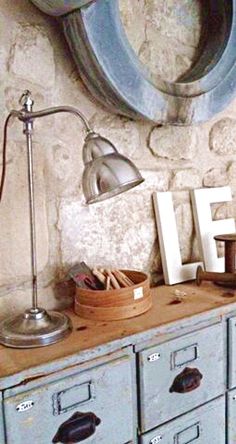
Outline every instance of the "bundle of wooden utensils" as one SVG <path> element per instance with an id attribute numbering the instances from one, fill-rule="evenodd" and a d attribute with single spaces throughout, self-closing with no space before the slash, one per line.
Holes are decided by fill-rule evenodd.
<path id="1" fill-rule="evenodd" d="M 90 269 L 84 262 L 76 265 L 70 270 L 69 274 L 79 288 L 86 288 L 92 290 L 108 290 L 119 289 L 129 287 L 134 285 L 133 281 L 121 271 L 117 269 L 99 268 Z"/>
<path id="2" fill-rule="evenodd" d="M 98 279 L 100 283 L 104 285 L 104 289 L 108 290 L 117 289 L 133 286 L 134 282 L 129 278 L 121 271 L 117 269 L 107 269 L 99 268 L 101 269 L 94 268 L 92 271 L 93 275 Z"/>
<path id="3" fill-rule="evenodd" d="M 102 320 L 113 320 L 129 318 L 144 313 L 152 307 L 152 300 L 150 290 L 149 278 L 147 274 L 142 272 L 131 270 L 122 270 L 106 268 L 95 268 L 91 269 L 83 262 L 74 266 L 69 273 L 70 277 L 76 283 L 76 287 L 74 303 L 74 309 L 75 313 L 84 318 L 97 321 Z"/>

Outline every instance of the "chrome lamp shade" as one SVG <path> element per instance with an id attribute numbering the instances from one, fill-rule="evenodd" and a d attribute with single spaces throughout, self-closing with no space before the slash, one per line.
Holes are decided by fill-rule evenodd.
<path id="1" fill-rule="evenodd" d="M 102 201 L 116 195 L 135 187 L 144 181 L 140 173 L 134 164 L 124 156 L 121 155 L 110 141 L 91 131 L 86 137 L 83 149 L 83 158 L 85 166 L 82 183 L 84 195 L 87 203 L 90 204 Z"/>
<path id="2" fill-rule="evenodd" d="M 84 115 L 78 109 L 68 106 L 61 106 L 33 112 L 33 102 L 30 91 L 25 91 L 20 100 L 22 110 L 12 110 L 6 120 L 4 128 L 3 159 L 2 175 L 0 185 L 0 201 L 2 196 L 5 179 L 6 163 L 7 129 L 10 118 L 17 117 L 24 125 L 23 133 L 26 137 L 28 170 L 29 208 L 32 279 L 32 306 L 23 313 L 11 316 L 0 323 L 0 343 L 8 347 L 25 348 L 41 347 L 52 344 L 66 337 L 72 330 L 71 320 L 64 314 L 54 311 L 48 311 L 38 306 L 37 267 L 34 189 L 33 153 L 32 144 L 33 124 L 35 119 L 54 114 L 67 112 L 73 114 L 81 119 L 87 132 L 83 149 L 83 158 L 85 166 L 82 182 L 84 195 L 88 204 L 99 202 L 123 192 L 141 183 L 143 179 L 138 170 L 132 162 L 118 152 L 111 142 L 93 131 Z"/>

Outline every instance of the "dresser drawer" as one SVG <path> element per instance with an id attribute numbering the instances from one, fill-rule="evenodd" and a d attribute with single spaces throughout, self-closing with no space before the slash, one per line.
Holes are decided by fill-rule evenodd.
<path id="1" fill-rule="evenodd" d="M 227 404 L 228 402 L 227 409 L 227 413 L 228 425 L 227 423 L 228 431 L 228 444 L 236 444 L 236 389 L 235 389 L 228 392 L 227 397 Z"/>
<path id="2" fill-rule="evenodd" d="M 122 444 L 133 442 L 135 429 L 133 415 L 132 380 L 132 358 L 127 355 L 112 361 L 82 372 L 19 394 L 8 397 L 8 390 L 4 394 L 4 410 L 6 425 L 7 444 L 24 444 L 28 442 L 40 444 L 51 444 L 54 437 L 59 428 L 63 424 L 62 432 L 68 436 L 69 432 L 76 431 L 78 440 L 74 441 L 70 438 L 68 442 L 79 442 L 107 444 L 109 440 L 112 444 Z"/>
<path id="3" fill-rule="evenodd" d="M 223 342 L 223 330 L 221 324 L 217 324 L 145 350 L 139 353 L 139 387 L 140 389 L 139 396 L 141 411 L 140 415 L 142 432 L 147 431 L 200 405 L 220 395 L 224 392 Z"/>
<path id="4" fill-rule="evenodd" d="M 225 398 L 223 397 L 214 401 L 213 401 L 202 407 L 196 409 L 192 412 L 184 415 L 177 419 L 148 433 L 141 437 L 141 444 L 187 444 L 191 443 L 196 444 L 225 444 Z"/>

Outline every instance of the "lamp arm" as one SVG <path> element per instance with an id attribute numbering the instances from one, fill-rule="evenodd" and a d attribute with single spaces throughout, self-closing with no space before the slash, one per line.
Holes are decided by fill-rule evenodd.
<path id="1" fill-rule="evenodd" d="M 58 113 L 65 112 L 73 114 L 81 119 L 85 127 L 88 134 L 93 132 L 93 131 L 88 122 L 86 118 L 77 108 L 70 106 L 56 106 L 58 107 L 53 107 L 34 112 L 33 111 L 29 111 L 25 108 L 21 110 L 11 110 L 5 122 L 4 129 L 4 135 L 2 157 L 2 172 L 0 182 L 0 202 L 2 199 L 3 189 L 5 180 L 6 170 L 6 152 L 7 136 L 7 132 L 9 120 L 13 117 L 17 118 L 21 121 L 25 123 L 30 123 L 36 118 L 47 116 Z"/>
<path id="2" fill-rule="evenodd" d="M 19 119 L 20 120 L 24 122 L 27 122 L 34 119 L 59 113 L 64 112 L 70 113 L 75 115 L 81 119 L 86 129 L 87 133 L 89 133 L 93 132 L 86 118 L 78 109 L 71 106 L 56 106 L 58 107 L 53 107 L 45 109 L 38 111 L 31 112 L 26 110 L 16 111 L 12 111 Z"/>

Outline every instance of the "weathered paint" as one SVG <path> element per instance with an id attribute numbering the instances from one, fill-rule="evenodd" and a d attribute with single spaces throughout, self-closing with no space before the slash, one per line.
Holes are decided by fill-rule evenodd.
<path id="1" fill-rule="evenodd" d="M 223 397 L 211 402 L 205 406 L 201 407 L 186 415 L 152 431 L 152 432 L 145 434 L 141 439 L 141 444 L 149 444 L 154 443 L 169 444 L 176 443 L 181 444 L 195 442 L 198 444 L 208 444 L 212 443 L 217 444 L 225 444 L 225 398 Z M 230 440 L 229 444 L 233 444 L 234 441 Z"/>
<path id="2" fill-rule="evenodd" d="M 159 123 L 168 123 L 178 125 L 186 125 L 207 120 L 226 106 L 235 95 L 236 87 L 236 57 L 234 49 L 236 42 L 236 0 L 208 0 L 205 6 L 207 37 L 204 48 L 193 68 L 177 82 L 168 82 L 163 79 L 159 80 L 158 88 L 153 84 L 149 76 L 132 49 L 125 33 L 121 20 L 118 0 L 97 0 L 83 8 L 77 9 L 62 17 L 63 29 L 73 56 L 81 76 L 90 91 L 102 104 L 107 106 L 109 110 L 136 119 L 147 119 Z M 43 1 L 35 0 L 41 8 Z"/>
<path id="3" fill-rule="evenodd" d="M 115 340 L 111 342 L 102 344 L 95 348 L 90 348 L 77 354 L 69 355 L 66 358 L 60 359 L 30 368 L 19 373 L 9 376 L 0 378 L 0 388 L 4 389 L 10 386 L 14 386 L 22 383 L 26 380 L 41 377 L 48 374 L 52 374 L 60 370 L 92 360 L 110 353 L 112 353 L 131 344 L 142 347 L 143 342 L 155 341 L 168 335 L 179 335 L 194 328 L 202 326 L 214 319 L 215 321 L 219 320 L 216 314 L 203 313 L 190 319 L 186 319 L 180 322 L 176 322 L 169 325 L 151 329 L 147 331 Z M 215 311 L 220 311 L 219 309 Z"/>
<path id="4" fill-rule="evenodd" d="M 53 362 L 48 362 L 42 365 L 36 366 L 10 376 L 4 376 L 4 369 L 2 369 L 0 381 L 0 389 L 4 389 L 10 386 L 14 386 L 23 382 L 28 379 L 53 373 L 78 364 L 92 360 L 133 344 L 137 350 L 143 349 L 152 340 L 154 344 L 171 336 L 179 336 L 192 330 L 204 327 L 207 323 L 220 321 L 221 316 L 228 316 L 232 313 L 236 312 L 236 303 L 219 307 L 188 318 L 183 319 L 181 321 L 176 321 L 166 325 L 162 325 L 155 328 L 151 328 L 145 331 L 128 336 L 124 335 L 124 337 L 116 339 L 110 342 L 101 344 L 97 347 L 93 348 L 89 347 L 87 349 L 76 354 L 69 354 L 66 358 L 54 360 Z"/>
<path id="5" fill-rule="evenodd" d="M 79 351 L 77 355 L 67 357 L 63 360 L 55 361 L 41 366 L 41 376 L 35 377 L 37 368 L 28 369 L 27 373 L 30 380 L 25 380 L 26 372 L 17 375 L 2 381 L 7 388 L 4 392 L 7 423 L 10 427 L 8 433 L 13 433 L 13 410 L 15 421 L 21 415 L 26 415 L 27 421 L 22 420 L 20 430 L 30 426 L 34 411 L 35 404 L 21 413 L 15 409 L 25 402 L 41 400 L 42 406 L 38 406 L 37 417 L 41 414 L 52 419 L 46 419 L 45 429 L 50 422 L 51 432 L 50 438 L 56 433 L 58 426 L 71 416 L 74 411 L 93 411 L 94 400 L 85 400 L 90 378 L 82 379 L 90 374 L 95 381 L 98 374 L 99 386 L 102 379 L 108 377 L 108 385 L 101 383 L 102 399 L 103 406 L 109 390 L 115 397 L 115 401 L 123 412 L 123 399 L 118 388 L 125 386 L 125 396 L 128 396 L 128 407 L 126 413 L 132 424 L 132 438 L 128 442 L 137 443 L 137 419 L 143 406 L 148 414 L 149 404 L 143 395 L 141 383 L 137 404 L 137 381 L 134 350 L 142 356 L 157 353 L 160 358 L 150 364 L 161 365 L 163 355 L 169 367 L 174 361 L 170 357 L 170 351 L 179 352 L 175 357 L 176 365 L 181 366 L 173 370 L 155 372 L 154 379 L 143 370 L 146 365 L 139 367 L 138 373 L 142 379 L 144 373 L 146 383 L 149 377 L 153 395 L 149 402 L 153 402 L 152 411 L 158 411 L 158 405 L 154 402 L 158 386 L 164 408 L 172 413 L 167 432 L 160 424 L 159 415 L 152 413 L 153 427 L 158 427 L 158 431 L 163 429 L 165 433 L 180 430 L 171 427 L 179 424 L 178 420 L 173 421 L 173 417 L 183 413 L 183 402 L 178 399 L 183 396 L 186 403 L 186 412 L 206 402 L 206 408 L 213 406 L 211 399 L 226 391 L 227 331 L 228 322 L 234 322 L 236 306 L 234 302 L 195 316 L 135 335 L 124 338 L 130 346 L 113 354 L 108 353 L 119 343 L 103 344 L 95 349 L 85 351 L 82 361 Z M 186 366 L 195 368 L 199 368 L 205 380 L 205 391 L 195 404 L 188 404 L 188 395 L 195 395 L 195 391 L 182 395 L 168 392 L 168 397 L 176 396 L 172 408 L 171 400 L 167 401 L 165 389 L 170 386 L 176 374 L 180 373 Z M 219 405 L 218 413 L 214 412 L 220 425 L 219 433 L 222 439 L 220 443 L 224 442 L 223 434 L 225 415 L 225 410 Z M 234 424 L 234 399 L 229 398 L 233 405 L 229 407 L 229 434 L 235 433 Z M 0 410 L 0 443 L 5 444 Z M 191 414 L 199 415 L 198 420 L 203 421 L 199 410 L 194 410 Z M 82 390 L 73 392 L 73 387 L 77 387 L 82 382 Z M 20 379 L 25 382 L 14 386 L 12 382 Z M 166 382 L 166 374 L 173 373 L 173 377 Z M 196 354 L 195 347 L 196 341 L 199 345 L 199 350 Z M 66 417 L 61 422 L 57 421 L 57 417 Z M 110 420 L 111 400 L 108 400 Z M 145 431 L 143 440 L 150 435 Z M 75 405 L 79 397 L 82 404 Z M 235 395 L 235 391 L 231 391 L 228 396 Z M 50 397 L 50 416 L 48 409 Z M 211 419 L 208 425 L 211 431 Z M 25 431 L 19 438 L 25 437 Z M 205 419 L 202 424 L 206 428 Z M 183 362 L 186 353 L 186 363 Z M 172 443 L 173 437 L 168 437 Z M 212 293 L 212 300 L 216 301 Z M 102 350 L 104 355 L 100 357 Z M 61 408 L 62 412 L 57 414 Z M 213 369 L 213 360 L 215 364 Z"/>
<path id="6" fill-rule="evenodd" d="M 61 424 L 68 420 L 76 412 L 93 412 L 101 421 L 94 434 L 85 442 L 107 444 L 108 438 L 114 444 L 123 444 L 131 440 L 135 441 L 136 430 L 134 426 L 133 415 L 132 372 L 132 358 L 123 351 L 123 357 L 111 361 L 93 368 L 73 375 L 48 384 L 44 384 L 31 390 L 25 387 L 25 391 L 14 395 L 12 390 L 4 392 L 4 409 L 5 413 L 7 442 L 17 444 L 23 444 L 27 435 L 34 442 L 38 444 L 44 444 L 51 441 Z M 20 412 L 16 409 L 19 404 L 30 401 L 34 404 L 31 409 Z"/>
<path id="7" fill-rule="evenodd" d="M 51 432 L 56 432 L 56 425 L 60 425 L 64 420 L 60 422 L 54 419 L 64 415 L 68 419 L 73 413 L 73 409 L 70 410 L 70 406 L 67 401 L 71 399 L 73 404 L 74 400 L 73 389 L 71 392 L 69 387 L 74 386 L 74 381 L 81 383 L 88 383 L 88 378 L 83 379 L 84 376 L 96 374 L 97 370 L 101 376 L 101 374 L 105 375 L 105 380 L 108 373 L 111 375 L 108 377 L 109 383 L 104 385 L 101 390 L 103 391 L 102 403 L 103 405 L 110 387 L 110 393 L 115 393 L 115 400 L 123 412 L 123 399 L 117 387 L 123 384 L 126 386 L 125 393 L 126 397 L 128 393 L 128 410 L 125 412 L 132 424 L 132 431 L 133 437 L 130 442 L 137 443 L 137 420 L 138 414 L 137 409 L 136 392 L 137 386 L 135 382 L 136 378 L 135 357 L 132 346 L 122 351 L 121 350 L 111 355 L 107 354 L 101 358 L 96 357 L 96 359 L 69 368 L 68 360 L 64 360 L 64 369 L 56 373 L 55 366 L 55 362 L 51 362 L 51 370 L 54 365 L 54 371 L 46 376 L 37 378 L 14 387 L 10 388 L 4 392 L 7 415 L 7 430 L 10 423 L 10 428 L 8 433 L 13 433 L 13 426 L 11 420 L 13 412 L 15 416 L 14 425 L 19 414 L 16 409 L 22 402 L 29 401 L 41 400 L 40 406 L 38 406 L 37 417 L 40 417 L 40 412 L 47 413 L 46 416 L 52 419 L 46 419 L 45 430 L 49 423 Z M 201 347 L 199 354 L 193 353 L 197 359 L 193 361 L 194 367 L 199 367 L 206 381 L 206 386 L 205 395 L 197 401 L 197 405 L 215 397 L 221 392 L 226 390 L 225 379 L 225 375 L 222 375 L 222 371 L 226 374 L 226 360 L 227 352 L 226 348 L 227 338 L 226 336 L 227 318 L 235 313 L 235 304 L 230 304 L 225 312 L 225 307 L 220 309 L 223 317 L 218 325 L 211 325 L 217 319 L 212 315 L 216 312 L 220 315 L 219 309 L 213 310 L 210 317 L 202 319 L 202 315 L 195 316 L 191 321 L 191 327 L 183 321 L 165 327 L 161 335 L 152 336 L 152 340 L 161 345 L 150 348 L 150 344 L 145 339 L 143 343 L 137 344 L 137 348 L 145 350 L 139 354 L 144 357 L 144 353 L 148 356 L 158 351 L 161 357 L 164 356 L 166 361 L 170 366 L 170 350 L 172 350 L 172 344 L 175 344 L 174 351 L 182 350 L 184 352 L 176 355 L 176 363 L 180 366 L 179 371 L 180 373 L 182 368 L 180 360 L 185 356 L 186 350 L 186 340 L 192 351 L 191 346 L 198 342 Z M 218 418 L 217 424 L 220 425 L 218 432 L 221 439 L 220 444 L 224 442 L 223 433 L 225 416 L 221 401 L 216 410 L 214 405 L 210 402 L 204 407 L 206 414 L 204 419 L 199 408 L 190 414 L 201 420 L 204 431 L 208 426 L 211 431 L 211 413 L 214 409 L 214 413 Z M 168 427 L 161 426 L 157 430 L 158 434 L 161 430 L 171 440 L 166 443 L 172 442 L 174 432 L 178 433 L 179 428 L 187 426 L 192 417 L 188 415 L 181 417 L 180 423 L 178 419 L 168 423 Z M 50 412 L 48 412 L 49 399 L 50 395 L 54 395 L 59 393 L 63 393 L 67 393 L 62 401 L 62 409 L 64 406 L 64 410 L 60 415 L 52 413 L 53 400 L 57 401 L 56 397 L 51 396 L 50 406 Z M 150 381 L 155 398 L 155 390 L 159 387 L 160 391 L 169 385 L 165 380 L 165 375 L 166 371 L 162 370 L 160 378 L 156 372 L 154 382 L 150 377 Z M 19 435 L 19 439 L 25 439 L 24 427 L 31 427 L 31 421 L 34 416 L 34 408 L 25 411 L 21 414 L 31 418 L 22 422 L 19 427 L 22 432 L 22 436 Z M 86 406 L 86 400 L 85 405 L 74 406 L 76 411 L 85 408 L 81 411 L 93 411 L 92 407 L 94 401 L 90 399 L 90 405 Z M 178 398 L 173 403 L 177 410 L 177 417 L 181 412 L 181 403 Z M 156 435 L 144 433 L 142 444 L 146 443 L 147 436 L 153 439 Z M 160 423 L 159 415 L 156 414 L 154 428 Z M 115 371 L 114 375 L 112 371 L 113 363 L 118 363 L 116 369 L 120 375 Z M 139 336 L 139 341 L 146 338 L 146 331 Z M 202 352 L 202 343 L 205 341 L 207 351 Z M 195 405 L 189 405 L 187 400 L 187 406 L 185 410 L 192 409 Z M 142 385 L 139 395 L 139 400 L 142 404 Z M 167 409 L 172 409 L 171 402 L 166 402 Z M 158 405 L 152 406 L 152 410 L 158 411 Z M 143 367 L 139 367 L 139 372 L 142 378 Z M 190 330 L 198 330 L 191 334 L 185 334 Z M 145 403 L 145 408 L 148 413 L 149 404 Z M 232 434 L 234 429 L 232 421 L 228 427 L 232 427 Z M 216 359 L 214 369 L 211 361 Z M 119 382 L 122 373 L 125 379 Z M 156 360 L 157 366 L 162 360 Z M 96 441 L 91 441 L 92 437 L 86 442 L 98 442 Z M 43 372 L 47 375 L 46 366 Z M 222 349 L 222 341 L 224 341 L 224 349 Z M 208 407 L 211 409 L 213 405 L 213 410 L 207 411 Z M 185 401 L 187 394 L 177 396 L 184 396 Z M 190 361 L 186 366 L 192 366 Z M 205 430 L 202 435 L 205 440 Z M 194 340 L 190 345 L 189 339 Z M 132 343 L 131 336 L 128 343 Z M 99 377 L 99 384 L 103 376 Z M 189 354 L 187 351 L 187 357 L 189 360 Z M 146 374 L 146 381 L 149 376 Z M 207 377 L 212 378 L 211 382 Z M 108 410 L 111 411 L 111 404 Z M 178 336 L 174 340 L 173 336 Z M 54 390 L 55 386 L 59 390 Z M 6 441 L 0 441 L 2 444 Z M 218 354 L 219 359 L 215 356 Z M 61 383 L 63 386 L 61 390 Z M 25 441 L 18 441 L 20 443 Z"/>
<path id="8" fill-rule="evenodd" d="M 200 405 L 224 393 L 225 387 L 224 375 L 223 332 L 222 323 L 206 328 L 192 334 L 181 337 L 160 345 L 147 349 L 139 354 L 140 373 L 139 371 L 140 382 L 141 431 L 145 432 Z M 186 393 L 179 393 L 172 391 L 173 383 L 178 376 L 185 377 L 182 373 L 185 368 L 197 369 L 201 373 L 202 378 L 199 386 L 195 386 L 192 390 Z M 159 357 L 156 361 L 151 362 L 148 357 L 154 353 L 158 353 Z"/>

